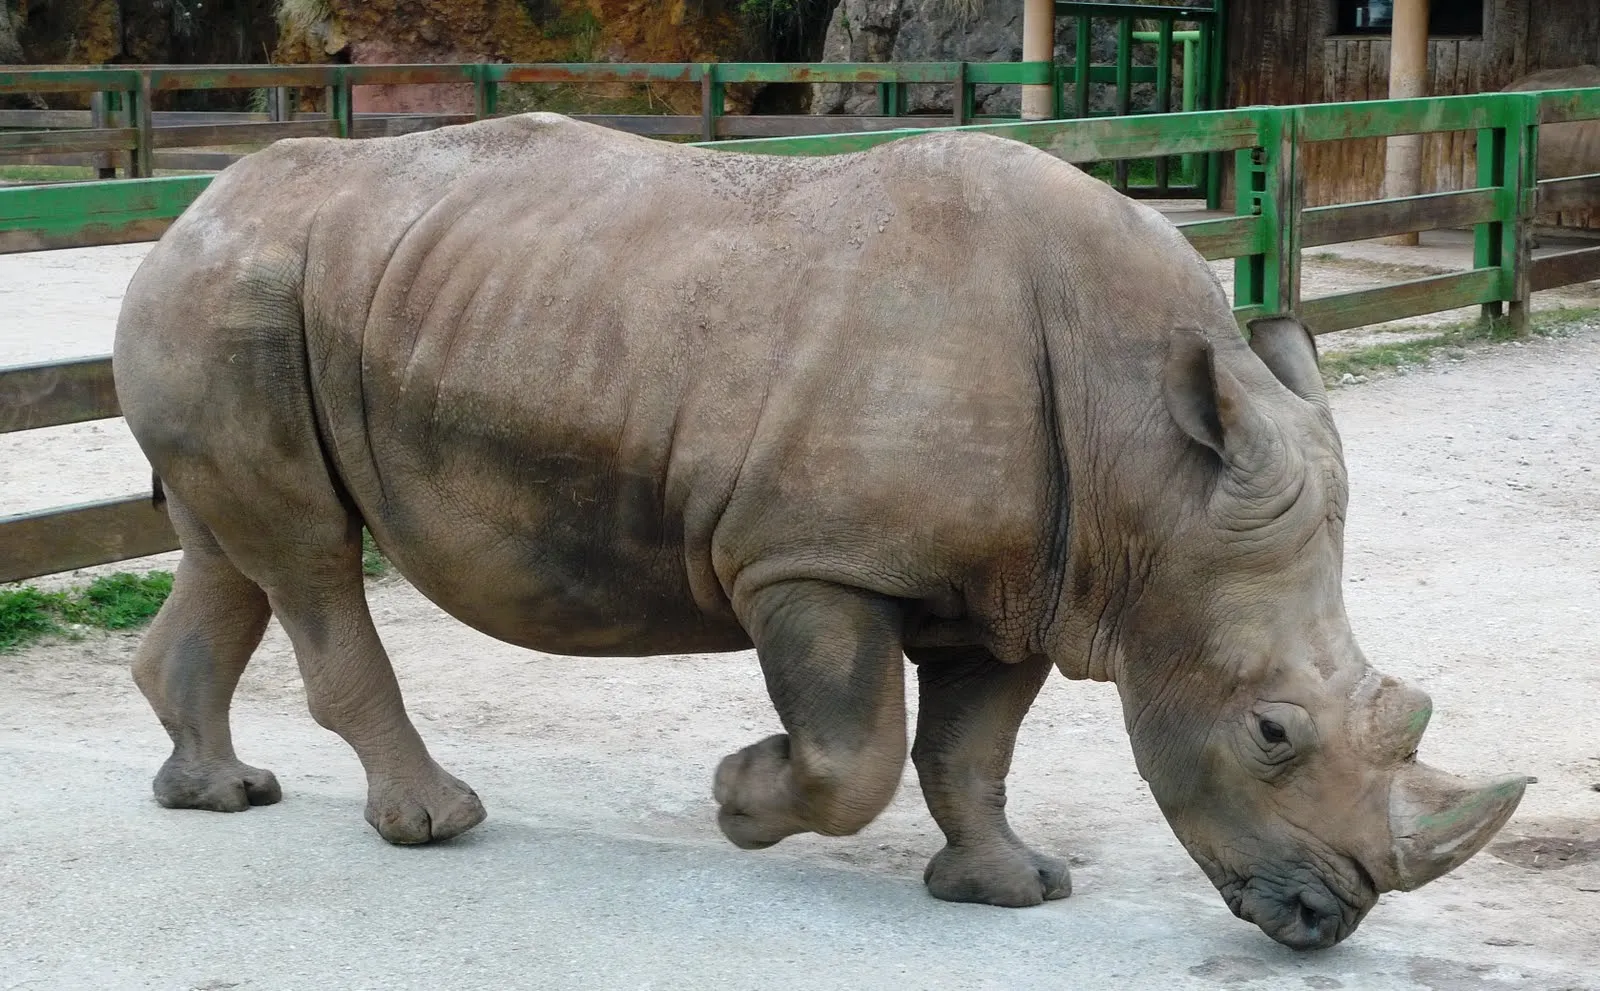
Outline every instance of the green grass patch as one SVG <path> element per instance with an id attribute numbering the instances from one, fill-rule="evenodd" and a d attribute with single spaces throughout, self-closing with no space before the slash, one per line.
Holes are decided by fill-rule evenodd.
<path id="1" fill-rule="evenodd" d="M 1518 339 L 1504 318 L 1489 321 L 1469 321 L 1440 328 L 1428 336 L 1393 342 L 1382 342 L 1349 351 L 1323 353 L 1320 364 L 1325 381 L 1330 385 L 1338 382 L 1347 374 L 1358 377 L 1393 371 L 1403 366 L 1421 365 L 1441 355 L 1448 358 L 1464 357 L 1466 345 L 1503 343 Z M 1529 317 L 1530 337 L 1563 337 L 1572 325 L 1600 316 L 1600 308 L 1558 308 L 1534 313 Z"/>
<path id="2" fill-rule="evenodd" d="M 96 178 L 95 169 L 85 166 L 29 165 L 0 165 L 0 180 L 27 183 L 85 180 Z"/>
<path id="3" fill-rule="evenodd" d="M 378 577 L 387 573 L 390 567 L 389 563 L 377 546 L 370 533 L 363 527 L 362 536 L 362 569 L 364 574 L 370 577 Z"/>
<path id="4" fill-rule="evenodd" d="M 8 653 L 48 636 L 70 636 L 82 629 L 123 630 L 142 626 L 154 617 L 172 590 L 173 575 L 165 571 L 153 571 L 143 574 L 120 572 L 98 578 L 83 587 L 61 591 L 44 591 L 30 585 L 0 589 L 0 654 Z M 380 577 L 389 574 L 393 568 L 373 541 L 371 535 L 363 528 L 362 569 L 365 576 Z"/>
<path id="5" fill-rule="evenodd" d="M 1128 161 L 1128 181 L 1130 186 L 1152 186 L 1156 184 L 1155 159 L 1138 159 Z M 1168 186 L 1192 186 L 1195 180 L 1184 166 L 1180 157 L 1169 163 Z M 1115 163 L 1110 161 L 1089 163 L 1081 168 L 1090 175 L 1107 183 L 1115 183 Z"/>
<path id="6" fill-rule="evenodd" d="M 80 589 L 47 593 L 31 586 L 0 591 L 0 652 L 11 651 L 45 636 L 67 634 L 76 626 L 113 630 L 132 628 L 143 624 L 154 616 L 171 591 L 172 574 L 164 571 L 153 571 L 143 575 L 121 572 L 99 578 Z"/>

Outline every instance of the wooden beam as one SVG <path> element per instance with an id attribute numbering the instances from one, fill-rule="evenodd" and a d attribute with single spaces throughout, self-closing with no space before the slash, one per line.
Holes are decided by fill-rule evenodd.
<path id="1" fill-rule="evenodd" d="M 151 495 L 144 494 L 0 518 L 0 582 L 13 582 L 90 566 L 137 558 L 180 549 L 178 541 L 164 511 L 154 505 Z"/>
<path id="2" fill-rule="evenodd" d="M 1023 42 L 1022 61 L 1027 62 L 1052 62 L 1054 56 L 1055 0 L 1023 0 Z M 1021 116 L 1023 120 L 1044 120 L 1053 117 L 1053 87 L 1047 85 L 1026 85 L 1022 87 Z"/>
<path id="3" fill-rule="evenodd" d="M 0 433 L 67 424 L 119 416 L 120 408 L 114 386 L 111 357 L 107 355 L 65 361 L 0 368 Z"/>
<path id="4" fill-rule="evenodd" d="M 1427 87 L 1429 0 L 1395 0 L 1391 36 L 1388 98 L 1393 99 L 1411 99 L 1425 96 Z M 1384 194 L 1386 198 L 1410 197 L 1420 194 L 1422 136 L 1417 134 L 1394 135 L 1387 139 L 1387 146 Z M 1420 242 L 1417 233 L 1403 233 L 1389 240 L 1393 244 L 1415 245 Z"/>

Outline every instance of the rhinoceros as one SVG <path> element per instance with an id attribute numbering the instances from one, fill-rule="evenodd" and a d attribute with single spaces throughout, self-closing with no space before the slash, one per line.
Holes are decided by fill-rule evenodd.
<path id="1" fill-rule="evenodd" d="M 1537 178 L 1546 179 L 1595 173 L 1600 172 L 1600 119 L 1547 124 L 1539 128 Z M 1544 70 L 1520 78 L 1505 88 L 1501 92 L 1520 92 L 1559 89 L 1600 87 L 1600 68 L 1591 64 Z"/>
<path id="2" fill-rule="evenodd" d="M 540 651 L 592 657 L 754 650 L 784 730 L 723 758 L 712 781 L 719 828 L 738 848 L 765 848 L 795 833 L 854 834 L 892 801 L 908 754 L 903 674 L 914 664 L 921 700 L 909 755 L 945 843 L 924 870 L 925 887 L 939 899 L 1025 907 L 1070 894 L 1067 863 L 1028 847 L 1007 824 L 1005 783 L 1019 726 L 1050 671 L 1117 684 L 1137 767 L 1172 829 L 1236 914 L 1292 948 L 1325 947 L 1349 936 L 1384 891 L 1413 889 L 1463 864 L 1500 828 L 1522 798 L 1524 776 L 1462 780 L 1416 760 L 1432 705 L 1424 691 L 1371 669 L 1353 638 L 1340 593 L 1346 472 L 1311 336 L 1292 318 L 1256 320 L 1247 343 L 1211 269 L 1165 218 L 1042 151 L 1002 137 L 956 132 L 907 137 L 861 153 L 798 159 L 679 146 L 532 113 L 382 140 L 286 139 L 224 170 L 153 248 L 129 285 L 115 337 L 115 389 L 184 549 L 172 592 L 138 650 L 133 675 L 174 743 L 152 786 L 161 805 L 236 812 L 281 798 L 275 776 L 238 760 L 229 733 L 230 696 L 272 613 L 292 639 L 314 720 L 346 739 L 367 772 L 366 820 L 392 844 L 443 840 L 485 818 L 478 795 L 434 761 L 410 719 L 363 594 L 362 526 L 406 579 L 455 619 L 506 642 Z"/>

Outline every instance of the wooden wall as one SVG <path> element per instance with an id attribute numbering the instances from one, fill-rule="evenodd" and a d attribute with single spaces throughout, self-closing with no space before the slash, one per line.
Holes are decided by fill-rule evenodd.
<path id="1" fill-rule="evenodd" d="M 1229 106 L 1353 101 L 1386 98 L 1390 41 L 1386 36 L 1334 36 L 1335 0 L 1229 0 L 1227 84 Z M 1600 0 L 1432 0 L 1436 3 L 1485 3 L 1483 36 L 1430 38 L 1428 88 L 1434 96 L 1497 91 L 1528 72 L 1587 63 L 1600 65 Z M 1307 149 L 1307 201 L 1312 206 L 1380 198 L 1386 145 L 1380 140 L 1320 143 Z M 1476 141 L 1472 133 L 1430 135 L 1423 143 L 1423 191 L 1446 191 L 1474 185 Z M 1563 224 L 1600 229 L 1600 211 L 1588 217 L 1562 217 Z"/>

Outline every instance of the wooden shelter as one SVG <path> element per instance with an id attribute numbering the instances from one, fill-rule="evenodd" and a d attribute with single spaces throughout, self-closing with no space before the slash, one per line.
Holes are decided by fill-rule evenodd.
<path id="1" fill-rule="evenodd" d="M 1227 0 L 1226 9 L 1225 95 L 1229 106 L 1336 102 L 1384 99 L 1390 95 L 1393 12 L 1407 0 Z M 1499 91 L 1522 77 L 1541 70 L 1600 63 L 1600 0 L 1433 0 L 1428 6 L 1427 66 L 1423 82 L 1424 95 L 1439 96 Z M 1313 145 L 1306 150 L 1306 205 L 1314 206 L 1383 197 L 1387 154 L 1385 140 L 1376 139 Z M 1420 192 L 1436 192 L 1474 186 L 1476 138 L 1471 132 L 1430 135 L 1421 140 Z M 1600 210 L 1584 215 L 1562 215 L 1562 226 L 1600 230 Z"/>

